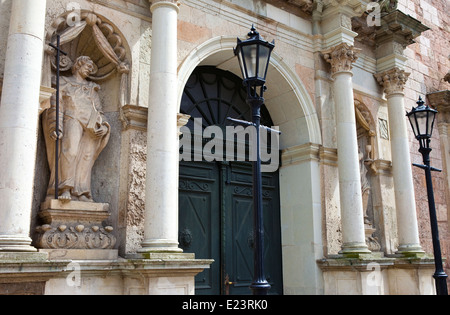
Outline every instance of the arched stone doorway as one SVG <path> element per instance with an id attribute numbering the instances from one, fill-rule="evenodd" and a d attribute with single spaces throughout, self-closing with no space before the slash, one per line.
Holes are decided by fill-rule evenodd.
<path id="1" fill-rule="evenodd" d="M 246 101 L 246 93 L 240 78 L 229 72 L 212 67 L 198 67 L 191 76 L 186 85 L 181 105 L 181 113 L 191 116 L 187 127 L 195 139 L 191 142 L 202 140 L 201 149 L 214 140 L 216 151 L 221 144 L 225 148 L 229 143 L 233 144 L 233 152 L 227 149 L 224 158 L 208 162 L 205 156 L 194 162 L 194 155 L 181 154 L 187 161 L 180 161 L 179 214 L 180 247 L 186 252 L 194 252 L 199 259 L 215 259 L 210 269 L 203 271 L 196 279 L 196 293 L 212 295 L 223 294 L 242 295 L 251 293 L 249 287 L 253 278 L 253 232 L 252 165 L 234 145 L 240 146 L 239 140 L 235 141 L 234 132 L 232 139 L 226 133 L 226 140 L 222 138 L 223 133 L 219 132 L 210 138 L 205 138 L 205 129 L 210 126 L 218 127 L 218 132 L 231 125 L 226 118 L 231 117 L 238 119 L 251 120 L 251 110 Z M 266 276 L 272 287 L 271 294 L 282 294 L 281 236 L 279 190 L 279 172 L 263 173 L 263 197 L 265 240 L 265 264 Z M 267 110 L 263 107 L 262 116 L 263 123 L 271 126 L 272 122 Z M 193 147 L 183 140 L 182 150 L 186 151 Z M 202 134 L 195 134 L 198 129 L 203 130 Z"/>
<path id="2" fill-rule="evenodd" d="M 282 252 L 283 294 L 317 294 L 323 292 L 323 280 L 321 272 L 315 261 L 324 257 L 322 233 L 323 227 L 322 216 L 321 178 L 320 157 L 325 152 L 321 152 L 321 131 L 317 113 L 313 102 L 304 85 L 294 70 L 295 66 L 286 64 L 275 49 L 271 61 L 267 82 L 268 90 L 265 95 L 267 109 L 273 122 L 273 126 L 279 126 L 282 133 L 280 140 L 281 158 L 282 162 L 279 171 L 280 193 L 280 216 Z M 182 63 L 179 68 L 179 85 L 178 89 L 180 105 L 186 83 L 193 72 L 199 66 L 212 66 L 235 74 L 240 77 L 240 69 L 236 58 L 232 52 L 236 44 L 236 37 L 221 36 L 211 39 L 196 48 Z"/>

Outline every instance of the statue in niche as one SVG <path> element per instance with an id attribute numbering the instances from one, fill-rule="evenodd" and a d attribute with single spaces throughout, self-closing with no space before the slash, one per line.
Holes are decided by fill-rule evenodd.
<path id="1" fill-rule="evenodd" d="M 377 237 L 373 235 L 377 230 L 374 225 L 372 216 L 374 215 L 373 202 L 372 197 L 373 199 L 371 180 L 371 175 L 376 174 L 377 172 L 374 161 L 375 157 L 374 147 L 376 134 L 373 130 L 373 121 L 369 112 L 365 106 L 359 101 L 355 100 L 355 112 L 357 124 L 358 146 L 360 167 L 361 193 L 363 202 L 364 220 L 366 238 L 365 236 L 366 242 L 370 250 L 374 252 L 380 251 L 381 247 Z"/>
<path id="2" fill-rule="evenodd" d="M 369 201 L 370 193 L 371 189 L 368 177 L 368 172 L 366 166 L 366 160 L 364 152 L 359 151 L 360 168 L 361 186 L 362 198 L 363 202 L 364 218 L 364 223 L 367 225 L 371 225 L 367 212 L 369 207 Z M 367 145 L 365 150 L 369 149 L 370 151 L 370 145 Z"/>
<path id="3" fill-rule="evenodd" d="M 97 84 L 87 80 L 88 76 L 95 74 L 97 70 L 95 63 L 88 56 L 82 56 L 77 58 L 72 67 L 72 77 L 61 77 L 60 84 L 60 100 L 59 133 L 60 144 L 58 182 L 58 199 L 64 202 L 74 201 L 93 202 L 91 190 L 91 176 L 92 168 L 96 160 L 109 141 L 111 129 L 102 112 L 102 105 L 98 92 L 101 87 Z M 56 119 L 55 96 L 50 108 L 43 113 L 43 126 L 51 175 L 46 198 L 54 198 L 55 194 L 55 142 L 57 138 L 56 127 Z"/>

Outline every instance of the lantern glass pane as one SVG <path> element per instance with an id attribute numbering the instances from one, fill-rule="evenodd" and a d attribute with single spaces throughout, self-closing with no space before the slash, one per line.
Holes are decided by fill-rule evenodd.
<path id="1" fill-rule="evenodd" d="M 246 45 L 248 46 L 243 46 L 242 49 L 243 57 L 245 62 L 247 73 L 246 79 L 253 78 L 257 76 L 256 70 L 257 60 L 257 45 Z"/>
<path id="2" fill-rule="evenodd" d="M 247 78 L 245 66 L 243 59 L 243 54 L 241 48 L 239 48 L 238 54 L 238 58 L 239 64 L 242 74 L 243 78 L 245 79 Z"/>
<path id="3" fill-rule="evenodd" d="M 266 72 L 270 58 L 270 52 L 271 52 L 270 48 L 266 46 L 260 45 L 259 58 L 259 70 L 258 77 L 263 78 L 265 81 Z"/>
<path id="4" fill-rule="evenodd" d="M 427 135 L 428 119 L 428 115 L 426 111 L 420 111 L 415 113 L 416 118 L 418 127 L 417 134 L 415 135 L 419 136 L 422 136 Z"/>
<path id="5" fill-rule="evenodd" d="M 433 131 L 434 123 L 436 115 L 436 114 L 437 113 L 429 111 L 431 112 L 428 112 L 428 125 L 427 132 L 431 138 Z"/>
<path id="6" fill-rule="evenodd" d="M 410 121 L 410 123 L 412 127 L 415 137 L 419 136 L 418 135 L 418 130 L 415 117 L 415 114 L 410 114 L 408 117 Z"/>

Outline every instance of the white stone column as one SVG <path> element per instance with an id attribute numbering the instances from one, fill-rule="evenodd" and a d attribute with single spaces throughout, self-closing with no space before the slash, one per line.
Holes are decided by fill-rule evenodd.
<path id="1" fill-rule="evenodd" d="M 31 211 L 33 195 L 33 187 L 37 141 L 38 115 L 43 52 L 43 44 L 46 9 L 46 1 L 26 0 L 13 0 L 6 55 L 2 96 L 0 108 L 0 163 L 1 167 L 0 176 L 0 251 L 9 252 L 32 252 L 37 250 L 31 245 L 30 231 Z"/>
<path id="2" fill-rule="evenodd" d="M 340 253 L 344 255 L 353 255 L 366 254 L 370 253 L 365 242 L 364 217 L 362 197 L 356 125 L 352 77 L 352 64 L 357 58 L 357 54 L 358 50 L 346 43 L 342 43 L 325 52 L 324 57 L 327 62 L 331 63 L 332 69 L 334 99 L 336 111 L 336 122 L 340 199 L 343 242 L 342 249 Z"/>
<path id="3" fill-rule="evenodd" d="M 404 102 L 404 86 L 410 74 L 396 67 L 392 69 L 376 75 L 377 80 L 384 88 L 387 99 L 390 131 L 390 136 L 395 199 L 397 218 L 399 245 L 398 252 L 405 255 L 413 255 L 417 253 L 424 253 L 420 245 L 413 180 L 412 173 L 412 166 L 410 154 L 406 110 Z"/>
<path id="4" fill-rule="evenodd" d="M 144 239 L 140 253 L 163 252 L 183 252 L 178 246 L 178 158 L 179 153 L 177 119 L 178 110 L 177 89 L 177 34 L 178 2 L 173 0 L 157 0 L 151 5 L 152 17 L 152 45 L 148 118 L 146 196 Z"/>

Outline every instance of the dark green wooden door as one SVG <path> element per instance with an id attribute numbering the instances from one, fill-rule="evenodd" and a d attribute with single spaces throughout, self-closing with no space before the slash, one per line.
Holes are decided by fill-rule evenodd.
<path id="1" fill-rule="evenodd" d="M 180 208 L 179 214 L 180 246 L 185 252 L 195 253 L 197 258 L 214 259 L 211 269 L 207 269 L 196 277 L 196 294 L 218 295 L 224 293 L 243 295 L 251 293 L 249 289 L 253 276 L 253 232 L 252 167 L 250 163 L 234 162 L 212 163 L 202 162 L 180 162 L 180 169 L 179 204 Z M 272 287 L 270 294 L 282 294 L 281 250 L 278 173 L 263 174 L 263 196 L 265 240 L 265 262 L 267 279 Z M 225 280 L 227 276 L 231 284 L 227 287 Z"/>
<path id="2" fill-rule="evenodd" d="M 227 173 L 223 194 L 224 215 L 222 225 L 223 232 L 222 249 L 222 269 L 224 278 L 228 275 L 229 279 L 233 284 L 228 286 L 229 293 L 241 295 L 250 294 L 249 287 L 253 278 L 253 202 L 252 165 L 248 163 L 230 163 L 227 167 Z M 267 281 L 272 285 L 270 294 L 282 294 L 281 244 L 280 231 L 280 225 L 278 171 L 274 173 L 263 174 L 263 210 L 264 214 L 265 248 L 264 254 Z M 225 286 L 223 292 L 228 291 Z"/>
<path id="3" fill-rule="evenodd" d="M 180 164 L 179 201 L 179 238 L 180 246 L 185 252 L 196 253 L 196 258 L 215 259 L 210 269 L 205 270 L 196 277 L 196 294 L 206 294 L 213 295 L 226 294 L 239 295 L 252 294 L 249 288 L 253 275 L 253 235 L 252 164 L 248 162 L 182 162 Z M 224 127 L 228 116 L 240 119 L 251 120 L 249 107 L 245 102 L 245 92 L 242 87 L 242 80 L 230 73 L 209 67 L 198 67 L 186 86 L 180 112 L 191 115 L 191 121 L 195 118 L 203 118 L 204 128 L 210 125 L 218 125 Z M 265 262 L 267 279 L 272 286 L 270 294 L 282 294 L 281 232 L 280 225 L 279 172 L 263 174 L 263 196 L 265 239 Z M 272 124 L 267 110 L 262 110 L 263 120 L 268 125 Z M 193 129 L 193 123 L 189 122 L 188 127 Z M 225 285 L 226 279 L 233 284 Z"/>

